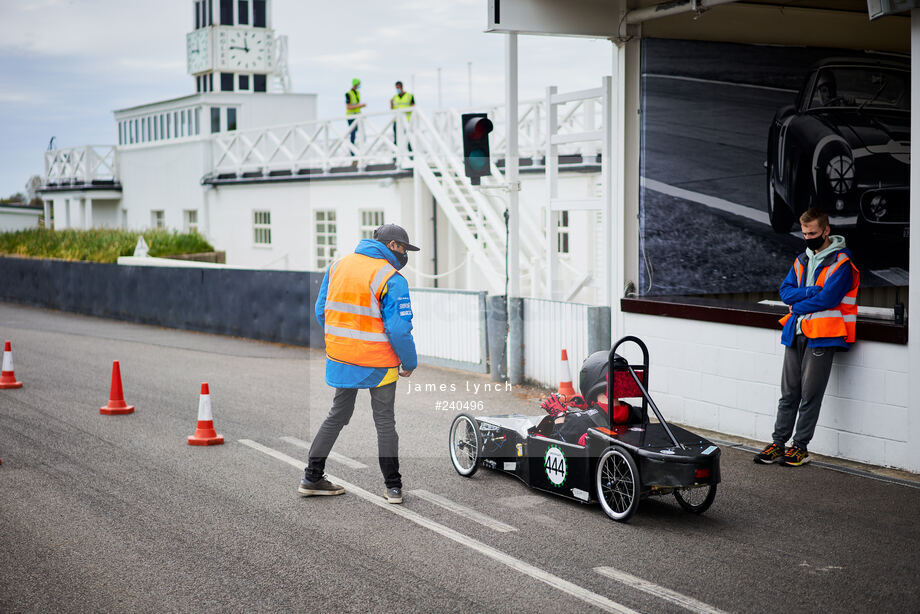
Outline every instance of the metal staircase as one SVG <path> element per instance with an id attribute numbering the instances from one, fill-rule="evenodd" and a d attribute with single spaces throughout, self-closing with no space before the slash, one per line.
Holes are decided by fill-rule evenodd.
<path id="1" fill-rule="evenodd" d="M 413 113 L 413 127 L 410 134 L 414 157 L 413 168 L 431 192 L 445 216 L 467 249 L 490 292 L 505 293 L 506 232 L 505 211 L 507 206 L 504 189 L 505 179 L 500 169 L 492 162 L 492 176 L 483 178 L 481 187 L 473 187 L 464 173 L 463 160 L 456 145 L 447 143 L 441 131 L 437 130 L 425 112 L 418 110 Z M 542 257 L 543 241 L 540 230 L 533 221 L 537 214 L 522 215 L 521 242 L 521 275 L 524 282 L 534 280 L 533 269 L 538 259 Z M 455 111 L 456 119 L 455 126 L 460 126 L 460 113 Z"/>

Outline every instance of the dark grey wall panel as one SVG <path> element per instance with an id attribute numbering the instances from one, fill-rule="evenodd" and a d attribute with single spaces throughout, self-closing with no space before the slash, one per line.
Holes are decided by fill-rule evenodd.
<path id="1" fill-rule="evenodd" d="M 323 347 L 323 335 L 313 315 L 313 305 L 322 281 L 323 273 L 307 272 L 119 266 L 112 264 L 9 258 L 0 257 L 0 300 L 52 308 L 72 312 L 149 324 L 307 346 Z"/>

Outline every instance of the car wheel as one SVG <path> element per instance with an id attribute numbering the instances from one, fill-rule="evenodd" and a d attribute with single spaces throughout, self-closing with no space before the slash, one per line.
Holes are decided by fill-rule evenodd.
<path id="1" fill-rule="evenodd" d="M 773 168 L 772 164 L 768 163 L 767 170 L 767 204 L 769 221 L 773 230 L 779 233 L 788 233 L 792 228 L 794 221 L 793 214 L 788 205 L 776 192 L 773 181 Z"/>
<path id="2" fill-rule="evenodd" d="M 595 482 L 597 499 L 605 513 L 615 521 L 626 522 L 635 512 L 638 506 L 640 490 L 640 479 L 637 467 L 631 455 L 622 448 L 617 446 L 613 446 L 606 449 L 601 456 L 597 465 Z"/>
<path id="3" fill-rule="evenodd" d="M 461 476 L 470 477 L 475 474 L 478 468 L 482 446 L 482 438 L 476 419 L 469 415 L 462 413 L 455 417 L 450 427 L 449 436 L 449 450 L 451 461 L 455 469 Z"/>
<path id="4" fill-rule="evenodd" d="M 682 508 L 691 513 L 701 514 L 709 508 L 715 499 L 717 488 L 716 483 L 706 486 L 689 488 L 675 491 L 674 496 Z"/>

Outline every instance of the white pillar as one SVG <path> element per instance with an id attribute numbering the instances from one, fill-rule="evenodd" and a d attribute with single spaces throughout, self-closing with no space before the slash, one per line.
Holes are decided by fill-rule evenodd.
<path id="1" fill-rule="evenodd" d="M 506 38 L 505 61 L 506 144 L 505 167 L 505 177 L 509 187 L 508 198 L 509 225 L 508 244 L 509 296 L 520 297 L 520 260 L 519 247 L 520 243 L 519 186 L 518 172 L 519 167 L 518 128 L 518 46 L 516 33 L 507 33 Z"/>
<path id="2" fill-rule="evenodd" d="M 84 229 L 91 229 L 93 226 L 93 200 L 90 196 L 84 199 L 85 205 L 85 216 Z"/>
<path id="3" fill-rule="evenodd" d="M 64 224 L 63 228 L 68 229 L 72 227 L 71 221 L 72 219 L 71 204 L 72 206 L 72 199 L 68 197 L 63 199 L 65 216 L 64 219 Z"/>
<path id="4" fill-rule="evenodd" d="M 612 63 L 613 85 L 611 110 L 612 146 L 611 158 L 612 168 L 612 246 L 609 256 L 610 276 L 611 336 L 615 340 L 626 334 L 624 320 L 620 305 L 620 299 L 624 294 L 624 286 L 629 282 L 639 286 L 638 266 L 639 236 L 639 167 L 640 125 L 638 113 L 639 108 L 640 62 L 640 40 L 638 37 L 628 42 L 613 45 L 613 59 Z"/>
<path id="5" fill-rule="evenodd" d="M 909 373 L 915 375 L 908 378 L 908 429 L 906 445 L 908 450 L 914 450 L 916 445 L 920 445 L 920 377 L 916 376 L 920 371 L 920 316 L 918 316 L 918 325 L 908 327 L 908 355 Z M 911 143 L 920 143 L 920 9 L 912 9 L 911 17 Z M 920 272 L 920 235 L 912 230 L 910 234 L 909 257 L 910 269 L 908 295 L 908 323 L 913 309 L 917 308 L 920 315 L 920 274 L 917 280 L 913 280 L 913 273 Z M 910 168 L 910 220 L 915 221 L 920 220 L 920 164 L 912 164 Z M 907 469 L 920 472 L 920 456 L 910 453 L 906 458 L 909 465 Z"/>
<path id="6" fill-rule="evenodd" d="M 424 250 L 418 253 L 423 254 L 425 250 L 429 250 L 429 254 L 423 257 L 419 256 L 413 264 L 413 268 L 417 271 L 414 277 L 414 284 L 417 288 L 426 286 L 425 279 L 420 274 L 429 270 L 427 266 L 423 266 L 423 262 L 430 262 L 430 252 L 433 246 L 433 241 L 425 242 L 423 238 L 424 234 L 423 230 L 425 226 L 424 221 L 424 195 L 423 182 L 418 171 L 413 172 L 413 206 L 414 228 L 410 237 L 418 247 Z M 417 155 L 415 160 L 418 161 Z"/>

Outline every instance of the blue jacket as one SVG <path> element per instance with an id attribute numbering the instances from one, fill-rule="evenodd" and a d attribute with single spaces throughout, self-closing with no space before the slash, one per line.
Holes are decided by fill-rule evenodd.
<path id="1" fill-rule="evenodd" d="M 414 370 L 417 366 L 417 356 L 412 331 L 412 312 L 407 280 L 397 272 L 386 282 L 381 301 L 381 314 L 390 344 L 400 359 L 402 368 L 406 370 Z M 338 362 L 327 357 L 326 366 L 326 381 L 328 385 L 338 388 L 371 388 L 397 380 L 395 370 L 384 367 L 367 367 Z M 354 252 L 374 258 L 385 259 L 398 270 L 402 267 L 396 260 L 391 251 L 382 243 L 369 239 L 361 239 Z M 321 326 L 325 327 L 325 308 L 329 279 L 329 273 L 327 269 L 315 306 L 315 315 Z"/>
<path id="2" fill-rule="evenodd" d="M 780 288 L 780 296 L 783 302 L 791 307 L 793 316 L 786 321 L 781 336 L 781 344 L 791 347 L 794 341 L 798 316 L 831 309 L 839 305 L 852 285 L 852 270 L 850 266 L 840 266 L 832 276 L 825 280 L 824 286 L 806 285 L 806 274 L 802 275 L 801 285 L 798 283 L 794 265 L 790 269 Z M 828 337 L 824 338 L 809 338 L 808 347 L 837 347 L 845 350 L 851 346 L 842 337 Z M 823 269 L 837 260 L 837 255 L 841 252 L 852 258 L 850 251 L 846 247 L 831 253 L 820 262 L 814 272 L 814 279 L 818 279 Z M 797 257 L 807 270 L 807 255 L 803 253 Z"/>

